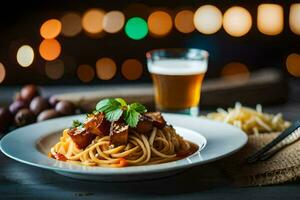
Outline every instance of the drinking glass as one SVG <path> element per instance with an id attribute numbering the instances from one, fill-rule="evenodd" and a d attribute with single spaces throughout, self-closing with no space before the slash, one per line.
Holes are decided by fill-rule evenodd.
<path id="1" fill-rule="evenodd" d="M 200 49 L 193 49 L 178 48 L 174 49 L 159 49 L 150 51 L 146 53 L 148 69 L 152 77 L 154 88 L 154 92 L 156 109 L 163 112 L 180 113 L 189 114 L 193 116 L 197 116 L 199 112 L 199 107 L 202 81 L 207 70 L 208 58 L 208 52 Z"/>

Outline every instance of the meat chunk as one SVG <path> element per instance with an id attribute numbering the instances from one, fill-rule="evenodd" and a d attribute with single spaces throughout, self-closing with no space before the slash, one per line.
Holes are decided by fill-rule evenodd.
<path id="1" fill-rule="evenodd" d="M 162 128 L 166 125 L 166 121 L 165 120 L 161 114 L 160 112 L 148 112 L 144 114 L 146 116 L 150 118 L 151 118 L 151 119 L 153 122 L 153 126 L 154 126 L 161 129 Z"/>
<path id="2" fill-rule="evenodd" d="M 153 128 L 153 121 L 150 117 L 143 115 L 142 114 L 139 118 L 139 121 L 136 128 L 134 130 L 138 132 L 138 133 L 145 134 L 150 132 Z"/>
<path id="3" fill-rule="evenodd" d="M 88 132 L 92 132 L 91 133 L 99 136 L 102 137 L 106 135 L 109 135 L 110 127 L 111 123 L 105 119 L 105 115 L 102 113 L 98 113 L 98 114 L 90 116 L 88 120 L 84 125 Z"/>
<path id="4" fill-rule="evenodd" d="M 103 119 L 102 117 L 101 121 L 97 126 L 97 127 L 99 131 L 100 135 L 105 135 L 103 136 L 108 135 L 109 135 L 110 130 L 111 122 L 109 122 L 103 115 Z"/>
<path id="5" fill-rule="evenodd" d="M 89 145 L 96 136 L 96 135 L 89 132 L 85 129 L 83 129 L 73 128 L 68 131 L 68 134 L 79 149 L 83 149 Z"/>
<path id="6" fill-rule="evenodd" d="M 116 121 L 114 122 L 112 122 L 110 129 L 110 140 L 113 145 L 123 145 L 127 144 L 128 138 L 128 134 L 129 126 L 124 123 Z"/>

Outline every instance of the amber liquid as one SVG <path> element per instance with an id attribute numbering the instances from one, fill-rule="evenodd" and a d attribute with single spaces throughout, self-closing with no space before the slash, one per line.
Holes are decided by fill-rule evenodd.
<path id="1" fill-rule="evenodd" d="M 152 79 L 153 77 L 156 105 L 157 109 L 164 111 L 168 111 L 175 112 L 179 110 L 189 109 L 193 107 L 197 107 L 200 101 L 201 87 L 204 76 L 204 73 L 195 74 L 187 75 L 170 75 L 158 74 L 152 73 Z"/>

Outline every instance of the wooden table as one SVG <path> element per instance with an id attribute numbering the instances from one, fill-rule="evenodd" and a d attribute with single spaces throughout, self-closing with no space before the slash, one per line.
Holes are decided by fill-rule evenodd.
<path id="1" fill-rule="evenodd" d="M 220 161 L 189 169 L 182 173 L 171 177 L 156 180 L 122 183 L 97 182 L 76 180 L 62 176 L 50 171 L 29 166 L 10 159 L 0 153 L 0 199 L 64 199 L 106 199 L 177 199 L 241 199 L 245 200 L 250 199 L 273 199 L 300 199 L 300 181 L 273 186 L 257 187 L 246 187 L 242 188 L 233 186 L 229 178 L 226 174 L 219 166 Z M 300 86 L 292 84 L 292 88 L 290 100 L 287 104 L 277 106 L 267 107 L 266 110 L 270 112 L 276 112 L 281 111 L 288 118 L 292 120 L 296 119 L 300 119 Z"/>

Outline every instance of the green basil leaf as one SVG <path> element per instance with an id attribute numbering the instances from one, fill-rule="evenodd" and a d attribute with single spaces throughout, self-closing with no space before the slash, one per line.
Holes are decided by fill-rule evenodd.
<path id="1" fill-rule="evenodd" d="M 146 112 L 147 112 L 147 110 L 142 104 L 138 103 L 133 103 L 129 105 L 127 104 L 125 100 L 121 98 L 117 98 L 113 99 L 114 98 L 110 98 L 108 99 L 104 99 L 98 102 L 96 106 L 96 112 L 104 112 L 105 116 L 108 121 L 117 121 L 122 115 L 124 112 L 124 119 L 129 126 L 132 127 L 136 127 L 138 123 L 140 114 Z"/>
<path id="2" fill-rule="evenodd" d="M 116 98 L 115 100 L 119 102 L 120 103 L 122 107 L 127 106 L 127 105 L 126 101 L 122 98 Z"/>
<path id="3" fill-rule="evenodd" d="M 106 113 L 105 116 L 105 117 L 107 120 L 113 122 L 111 121 L 115 121 L 120 120 L 118 119 L 122 116 L 123 110 L 119 108 L 118 109 L 112 110 Z"/>
<path id="4" fill-rule="evenodd" d="M 133 103 L 131 104 L 130 105 L 130 109 L 132 109 L 138 112 L 139 113 L 143 113 L 147 112 L 147 109 L 142 104 L 138 103 Z"/>
<path id="5" fill-rule="evenodd" d="M 111 103 L 108 103 L 112 100 L 110 99 L 104 99 L 100 101 L 99 101 L 96 106 L 96 110 L 104 109 L 102 108 L 106 106 L 107 106 Z"/>
<path id="6" fill-rule="evenodd" d="M 126 111 L 125 117 L 125 121 L 129 126 L 133 128 L 137 126 L 139 119 L 139 115 L 140 115 L 137 111 L 133 109 L 130 109 Z"/>
<path id="7" fill-rule="evenodd" d="M 109 112 L 113 110 L 118 109 L 121 105 L 121 103 L 120 103 L 114 99 L 104 99 L 97 103 L 96 108 L 97 111 L 102 112 Z"/>

